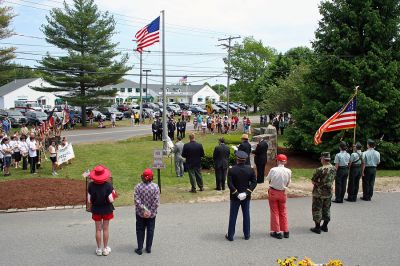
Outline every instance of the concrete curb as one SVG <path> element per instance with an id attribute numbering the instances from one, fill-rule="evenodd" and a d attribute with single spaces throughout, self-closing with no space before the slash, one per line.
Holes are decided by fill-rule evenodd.
<path id="1" fill-rule="evenodd" d="M 57 210 L 76 209 L 82 209 L 86 207 L 85 205 L 77 205 L 73 206 L 69 205 L 70 206 L 53 206 L 41 208 L 31 208 L 21 209 L 11 208 L 13 209 L 0 210 L 0 215 L 3 214 L 14 213 L 27 212 L 42 211 Z"/>

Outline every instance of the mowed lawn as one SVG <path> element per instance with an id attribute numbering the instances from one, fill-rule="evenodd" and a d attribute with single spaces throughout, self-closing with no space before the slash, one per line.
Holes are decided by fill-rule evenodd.
<path id="1" fill-rule="evenodd" d="M 150 136 L 145 137 L 137 137 L 124 141 L 74 145 L 74 149 L 76 158 L 72 160 L 72 164 L 64 165 L 58 171 L 59 175 L 54 178 L 63 178 L 79 180 L 84 180 L 82 173 L 88 169 L 91 169 L 98 164 L 102 164 L 111 169 L 113 179 L 113 183 L 120 195 L 117 205 L 127 205 L 132 204 L 132 194 L 134 186 L 141 180 L 140 175 L 144 169 L 152 166 L 153 156 L 153 150 L 162 148 L 162 141 L 154 142 Z M 213 170 L 203 170 L 203 177 L 206 191 L 195 194 L 189 193 L 190 185 L 187 172 L 182 179 L 175 176 L 174 163 L 170 156 L 164 160 L 167 167 L 161 170 L 162 202 L 194 201 L 201 197 L 215 196 L 219 193 L 214 190 L 215 186 L 215 178 Z M 51 174 L 51 163 L 42 159 L 42 166 L 37 175 L 31 176 L 28 171 L 23 171 L 20 169 L 11 169 L 11 176 L 7 177 L 0 177 L 0 180 L 6 180 L 27 178 L 34 177 L 53 177 Z M 219 139 L 222 135 L 214 135 L 208 134 L 204 136 L 197 134 L 196 139 L 204 146 L 206 153 L 211 155 L 214 148 L 217 144 Z M 293 179 L 301 178 L 302 179 L 311 177 L 314 169 L 293 169 Z M 400 176 L 400 171 L 380 170 L 377 176 Z M 232 141 L 240 142 L 241 131 L 222 136 Z M 154 168 L 155 178 L 155 182 L 157 182 L 157 172 Z M 188 141 L 186 136 L 185 142 Z"/>

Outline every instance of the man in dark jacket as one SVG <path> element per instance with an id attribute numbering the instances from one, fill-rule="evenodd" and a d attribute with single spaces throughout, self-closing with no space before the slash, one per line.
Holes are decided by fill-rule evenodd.
<path id="1" fill-rule="evenodd" d="M 265 166 L 267 162 L 267 158 L 268 144 L 266 140 L 262 139 L 261 140 L 257 145 L 256 148 L 253 152 L 255 154 L 254 161 L 256 165 L 257 173 L 257 183 L 264 183 Z"/>
<path id="2" fill-rule="evenodd" d="M 239 146 L 238 149 L 238 151 L 243 151 L 248 155 L 245 162 L 246 165 L 250 165 L 250 160 L 251 146 L 249 142 L 248 141 L 248 134 L 243 134 L 241 138 L 242 142 Z"/>
<path id="3" fill-rule="evenodd" d="M 168 122 L 167 129 L 168 127 L 168 135 L 172 141 L 173 140 L 174 140 L 175 129 L 176 129 L 174 121 L 171 118 Z"/>
<path id="4" fill-rule="evenodd" d="M 244 237 L 247 241 L 250 237 L 250 204 L 251 194 L 257 185 L 257 182 L 254 170 L 249 166 L 244 163 L 248 156 L 245 152 L 239 150 L 236 154 L 237 160 L 237 164 L 229 169 L 228 174 L 228 186 L 230 190 L 230 211 L 228 232 L 225 237 L 227 240 L 232 241 L 235 233 L 235 227 L 239 208 L 241 205 L 243 216 L 243 229 Z"/>
<path id="5" fill-rule="evenodd" d="M 162 138 L 163 130 L 163 124 L 160 119 L 158 119 L 157 124 L 157 130 L 158 140 L 162 140 L 163 136 Z"/>
<path id="6" fill-rule="evenodd" d="M 158 138 L 158 126 L 156 121 L 154 120 L 152 124 L 153 142 L 154 140 L 155 142 Z"/>
<path id="7" fill-rule="evenodd" d="M 200 169 L 201 169 L 201 158 L 205 156 L 203 146 L 195 141 L 195 137 L 194 133 L 190 133 L 189 138 L 190 142 L 185 144 L 183 148 L 182 157 L 186 158 L 186 163 L 188 170 L 191 186 L 190 192 L 196 193 L 196 182 L 201 192 L 204 190 L 202 177 Z"/>
<path id="8" fill-rule="evenodd" d="M 182 120 L 181 122 L 182 132 L 181 130 L 181 135 L 182 139 L 185 138 L 186 125 L 186 121 Z"/>
<path id="9" fill-rule="evenodd" d="M 219 141 L 219 145 L 215 147 L 213 154 L 213 158 L 215 171 L 216 181 L 216 190 L 225 190 L 225 185 L 226 177 L 228 166 L 230 151 L 229 147 L 226 146 L 224 138 L 220 138 Z"/>

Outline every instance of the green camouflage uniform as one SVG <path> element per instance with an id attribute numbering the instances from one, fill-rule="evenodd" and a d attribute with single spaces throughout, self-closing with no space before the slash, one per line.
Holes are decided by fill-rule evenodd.
<path id="1" fill-rule="evenodd" d="M 316 169 L 312 178 L 312 183 L 313 181 L 314 186 L 312 194 L 313 195 L 312 202 L 312 212 L 314 222 L 319 222 L 322 220 L 329 222 L 330 220 L 330 210 L 332 194 L 332 186 L 335 179 L 336 174 L 336 170 L 333 165 L 329 164 L 330 165 L 323 166 Z"/>

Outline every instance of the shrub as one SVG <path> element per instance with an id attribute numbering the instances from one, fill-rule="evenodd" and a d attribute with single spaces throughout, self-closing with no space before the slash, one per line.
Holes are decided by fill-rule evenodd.
<path id="1" fill-rule="evenodd" d="M 213 154 L 213 148 L 212 150 L 206 149 L 205 151 L 205 155 L 201 160 L 201 165 L 202 169 L 211 169 L 214 167 Z M 230 154 L 229 161 L 229 165 L 233 165 L 236 164 L 236 159 L 233 148 L 230 147 Z"/>

